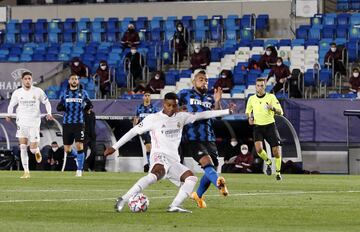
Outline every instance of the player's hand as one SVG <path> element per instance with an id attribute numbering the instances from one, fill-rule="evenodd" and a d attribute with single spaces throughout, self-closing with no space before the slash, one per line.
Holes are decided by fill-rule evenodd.
<path id="1" fill-rule="evenodd" d="M 248 119 L 249 125 L 254 125 L 254 118 L 253 117 L 249 117 Z"/>
<path id="2" fill-rule="evenodd" d="M 275 111 L 274 107 L 270 104 L 268 103 L 266 103 L 265 107 L 268 111 L 269 110 Z"/>
<path id="3" fill-rule="evenodd" d="M 10 116 L 6 116 L 5 118 L 7 122 L 10 122 L 11 121 L 11 117 Z"/>
<path id="4" fill-rule="evenodd" d="M 53 116 L 51 114 L 47 114 L 49 115 L 46 115 L 46 119 L 51 121 L 54 120 Z"/>
<path id="5" fill-rule="evenodd" d="M 234 103 L 230 103 L 229 106 L 229 110 L 230 114 L 234 114 L 236 109 L 236 104 Z"/>
<path id="6" fill-rule="evenodd" d="M 222 89 L 223 88 L 219 87 L 215 89 L 214 90 L 214 98 L 215 102 L 219 102 L 221 100 L 222 94 Z"/>
<path id="7" fill-rule="evenodd" d="M 107 147 L 105 151 L 104 150 L 104 155 L 105 157 L 110 155 L 114 153 L 116 150 L 112 147 Z"/>

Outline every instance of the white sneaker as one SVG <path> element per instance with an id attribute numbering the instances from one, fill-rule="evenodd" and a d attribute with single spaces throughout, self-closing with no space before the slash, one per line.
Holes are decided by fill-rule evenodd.
<path id="1" fill-rule="evenodd" d="M 76 173 L 76 175 L 74 176 L 78 177 L 82 177 L 82 170 L 77 170 Z"/>
<path id="2" fill-rule="evenodd" d="M 114 206 L 114 207 L 117 212 L 121 212 L 126 202 L 122 197 L 119 197 L 116 201 L 115 205 Z"/>
<path id="3" fill-rule="evenodd" d="M 187 213 L 192 213 L 192 211 L 188 210 L 185 209 L 178 206 L 169 206 L 168 210 L 166 211 L 168 212 L 172 212 Z"/>

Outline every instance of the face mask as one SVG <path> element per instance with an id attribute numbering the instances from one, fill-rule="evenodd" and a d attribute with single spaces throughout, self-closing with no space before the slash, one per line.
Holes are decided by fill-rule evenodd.
<path id="1" fill-rule="evenodd" d="M 155 79 L 157 80 L 161 78 L 160 77 L 159 75 L 155 75 Z"/>
<path id="2" fill-rule="evenodd" d="M 52 147 L 52 151 L 55 152 L 58 150 L 58 147 Z"/>
<path id="3" fill-rule="evenodd" d="M 181 27 L 177 27 L 178 31 L 182 31 L 183 28 Z"/>
<path id="4" fill-rule="evenodd" d="M 133 54 L 137 53 L 135 52 L 137 51 L 132 49 L 131 52 Z"/>
<path id="5" fill-rule="evenodd" d="M 79 62 L 74 62 L 74 66 L 79 66 Z"/>
<path id="6" fill-rule="evenodd" d="M 281 66 L 282 64 L 283 63 L 279 62 L 278 61 L 277 66 Z"/>
<path id="7" fill-rule="evenodd" d="M 244 156 L 245 155 L 248 153 L 248 149 L 247 145 L 242 145 L 241 148 L 241 152 Z"/>
<path id="8" fill-rule="evenodd" d="M 271 51 L 266 51 L 266 55 L 268 55 L 268 57 L 271 53 Z"/>
<path id="9" fill-rule="evenodd" d="M 331 47 L 331 51 L 334 52 L 336 51 L 336 47 Z"/>
<path id="10" fill-rule="evenodd" d="M 195 53 L 199 53 L 200 52 L 200 48 L 196 48 L 194 49 Z"/>
<path id="11" fill-rule="evenodd" d="M 231 146 L 234 147 L 239 143 L 235 140 L 234 140 L 230 142 Z"/>
<path id="12" fill-rule="evenodd" d="M 106 65 L 102 65 L 100 66 L 101 70 L 105 70 L 106 69 Z"/>
<path id="13" fill-rule="evenodd" d="M 220 78 L 224 78 L 228 77 L 224 74 L 220 76 L 222 77 Z"/>
<path id="14" fill-rule="evenodd" d="M 353 75 L 356 79 L 359 75 L 359 73 L 358 72 L 354 72 Z"/>

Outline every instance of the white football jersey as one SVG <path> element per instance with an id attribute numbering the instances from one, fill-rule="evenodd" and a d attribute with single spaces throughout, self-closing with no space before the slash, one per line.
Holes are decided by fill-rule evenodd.
<path id="1" fill-rule="evenodd" d="M 223 116 L 229 114 L 229 110 L 215 110 L 213 111 L 207 111 L 196 113 L 180 112 L 176 113 L 169 117 L 161 111 L 154 114 L 151 114 L 144 118 L 144 120 L 133 128 L 126 134 L 115 144 L 113 146 L 114 149 L 117 149 L 133 137 L 138 134 L 142 134 L 145 132 L 150 131 L 152 149 L 151 147 L 151 153 L 161 153 L 167 155 L 172 160 L 176 160 L 180 163 L 180 158 L 178 152 L 178 147 L 181 140 L 183 127 L 187 124 L 192 123 L 197 120 L 205 119 L 207 118 Z"/>
<path id="2" fill-rule="evenodd" d="M 11 98 L 8 108 L 8 114 L 12 114 L 14 106 L 18 105 L 16 112 L 16 121 L 17 125 L 21 126 L 34 126 L 39 127 L 41 122 L 40 113 L 40 102 L 44 104 L 50 105 L 49 101 L 46 95 L 43 90 L 37 87 L 33 86 L 28 90 L 23 89 L 25 88 L 20 88 L 14 91 Z M 50 113 L 47 106 L 47 114 L 51 114 L 51 106 L 50 108 Z"/>

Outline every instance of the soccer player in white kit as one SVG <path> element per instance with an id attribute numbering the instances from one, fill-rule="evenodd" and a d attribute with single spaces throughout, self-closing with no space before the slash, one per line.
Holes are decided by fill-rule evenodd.
<path id="1" fill-rule="evenodd" d="M 185 166 L 180 163 L 180 157 L 178 153 L 178 148 L 181 138 L 184 125 L 195 122 L 194 121 L 227 115 L 233 112 L 235 105 L 230 105 L 230 109 L 224 110 L 205 111 L 198 113 L 178 112 L 178 96 L 174 93 L 167 93 L 164 98 L 163 106 L 163 110 L 157 113 L 146 116 L 142 122 L 130 130 L 118 141 L 111 147 L 107 148 L 104 153 L 105 156 L 112 154 L 120 147 L 137 135 L 149 131 L 151 136 L 152 146 L 150 157 L 150 172 L 145 176 L 139 179 L 126 194 L 118 198 L 115 205 L 115 210 L 120 212 L 130 197 L 142 191 L 150 185 L 165 177 L 180 188 L 178 193 L 173 201 L 168 208 L 167 212 L 179 212 L 190 213 L 192 212 L 181 207 L 182 202 L 192 193 L 197 181 L 197 177 Z"/>
<path id="2" fill-rule="evenodd" d="M 40 163 L 42 158 L 38 144 L 40 140 L 40 125 L 41 121 L 40 110 L 40 102 L 45 105 L 47 113 L 46 118 L 48 120 L 53 120 L 50 103 L 46 95 L 43 90 L 32 85 L 32 73 L 28 72 L 24 72 L 21 77 L 22 87 L 13 92 L 7 111 L 8 116 L 5 119 L 10 122 L 14 107 L 18 104 L 16 111 L 16 120 L 17 128 L 16 137 L 19 138 L 21 160 L 24 171 L 22 178 L 30 178 L 30 174 L 29 170 L 27 148 L 28 140 L 30 143 L 30 150 L 35 156 L 37 162 Z"/>

